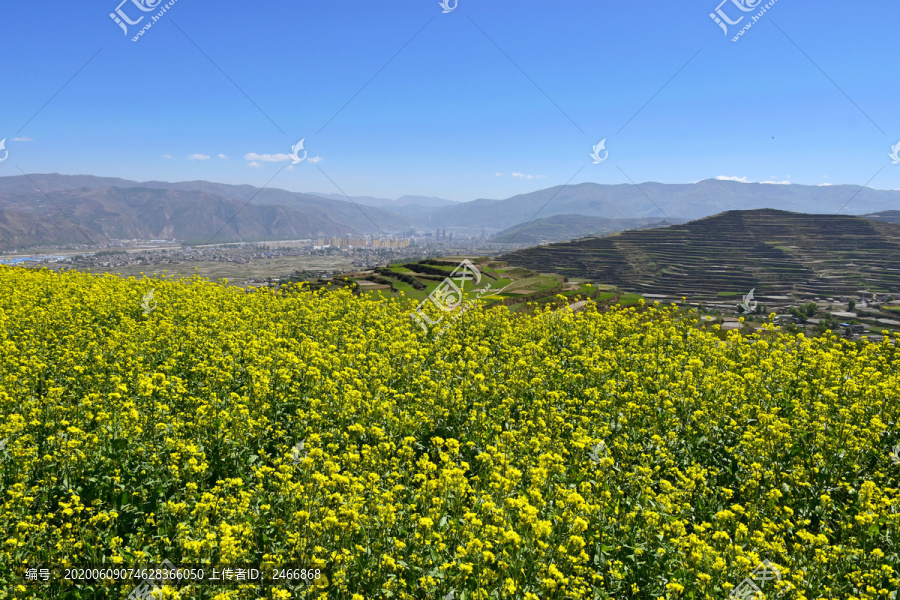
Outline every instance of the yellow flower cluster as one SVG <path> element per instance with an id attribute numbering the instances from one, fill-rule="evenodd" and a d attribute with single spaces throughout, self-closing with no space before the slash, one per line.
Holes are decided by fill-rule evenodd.
<path id="1" fill-rule="evenodd" d="M 887 599 L 900 588 L 900 468 L 890 454 L 900 441 L 900 355 L 893 341 L 856 345 L 831 337 L 809 339 L 768 329 L 750 338 L 729 331 L 724 341 L 696 327 L 696 315 L 653 304 L 601 312 L 512 314 L 505 310 L 468 309 L 440 338 L 424 333 L 410 317 L 412 303 L 335 291 L 245 291 L 203 280 L 127 279 L 0 267 L 0 503 L 0 598 L 48 598 L 46 588 L 25 584 L 10 565 L 63 563 L 294 564 L 328 573 L 312 586 L 166 588 L 166 598 L 250 599 L 254 598 L 415 599 L 497 599 L 716 598 L 722 600 L 765 559 L 780 573 L 763 588 L 769 597 Z M 99 585 L 91 589 L 70 587 L 65 598 L 126 598 L 130 586 Z M 153 288 L 157 308 L 146 315 L 140 300 Z"/>

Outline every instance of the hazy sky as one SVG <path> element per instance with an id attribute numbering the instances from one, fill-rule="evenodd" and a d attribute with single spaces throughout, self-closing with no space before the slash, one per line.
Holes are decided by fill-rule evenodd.
<path id="1" fill-rule="evenodd" d="M 395 197 L 409 193 L 455 199 L 500 198 L 565 183 L 689 182 L 719 176 L 809 184 L 852 183 L 883 189 L 900 189 L 900 164 L 891 164 L 890 151 L 900 140 L 900 88 L 896 31 L 900 10 L 897 1 L 878 0 L 859 5 L 828 0 L 814 4 L 779 0 L 734 43 L 731 38 L 767 4 L 756 0 L 726 0 L 720 10 L 730 20 L 744 19 L 725 33 L 710 17 L 719 0 L 684 2 L 590 0 L 542 1 L 459 0 L 454 11 L 444 14 L 438 0 L 252 2 L 177 0 L 135 43 L 131 39 L 167 2 L 157 0 L 105 0 L 71 3 L 0 2 L 0 30 L 5 56 L 0 63 L 0 139 L 5 138 L 9 157 L 0 166 L 0 176 L 54 172 L 175 181 L 199 179 L 264 186 L 286 189 Z M 284 155 L 303 137 L 308 159 L 288 170 Z M 591 147 L 606 137 L 607 161 L 593 165 Z M 117 8 L 135 24 L 125 32 L 110 16 Z M 756 7 L 748 13 L 736 7 L 742 2 Z"/>

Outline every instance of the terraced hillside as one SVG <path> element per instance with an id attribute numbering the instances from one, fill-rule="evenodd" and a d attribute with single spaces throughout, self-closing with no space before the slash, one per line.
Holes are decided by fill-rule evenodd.
<path id="1" fill-rule="evenodd" d="M 745 211 L 732 211 L 680 225 L 654 229 L 628 231 L 603 238 L 593 238 L 521 250 L 499 257 L 511 265 L 588 279 L 636 292 L 708 299 L 731 293 L 745 293 L 755 287 L 758 295 L 806 297 L 881 292 L 900 293 L 900 225 L 874 221 L 854 216 L 814 215 L 767 209 Z"/>
<path id="2" fill-rule="evenodd" d="M 316 290 L 350 287 L 355 294 L 371 294 L 386 298 L 400 298 L 420 302 L 429 298 L 460 264 L 465 258 L 474 264 L 481 276 L 480 283 L 468 278 L 460 287 L 470 298 L 478 297 L 486 308 L 506 307 L 512 312 L 532 312 L 541 307 L 552 306 L 561 307 L 569 305 L 575 310 L 580 308 L 588 298 L 602 306 L 636 304 L 641 299 L 639 295 L 622 292 L 613 286 L 594 285 L 558 274 L 538 272 L 511 266 L 502 261 L 496 261 L 486 256 L 447 256 L 413 263 L 393 264 L 371 270 L 339 274 L 328 280 L 306 280 L 299 275 L 282 282 L 288 285 L 304 280 L 308 288 Z"/>

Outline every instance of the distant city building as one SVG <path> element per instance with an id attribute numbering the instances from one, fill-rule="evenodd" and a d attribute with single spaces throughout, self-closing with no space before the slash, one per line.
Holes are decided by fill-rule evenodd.
<path id="1" fill-rule="evenodd" d="M 317 247 L 331 246 L 341 248 L 405 248 L 410 246 L 410 238 L 387 239 L 375 238 L 369 240 L 362 238 L 351 238 L 318 238 Z"/>
<path id="2" fill-rule="evenodd" d="M 258 242 L 257 245 L 268 248 L 291 247 L 304 247 L 312 245 L 312 239 L 305 239 L 303 240 L 289 240 L 266 242 Z"/>

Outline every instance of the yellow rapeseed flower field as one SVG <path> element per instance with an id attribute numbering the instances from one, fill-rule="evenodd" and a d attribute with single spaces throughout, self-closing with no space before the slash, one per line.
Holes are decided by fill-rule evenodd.
<path id="1" fill-rule="evenodd" d="M 25 565 L 261 565 L 305 565 L 324 574 L 311 585 L 162 586 L 165 598 L 494 599 L 725 598 L 767 560 L 770 578 L 756 583 L 770 597 L 888 599 L 900 589 L 900 461 L 893 453 L 900 442 L 900 352 L 891 340 L 859 346 L 831 337 L 812 339 L 770 331 L 747 339 L 732 331 L 724 341 L 695 327 L 696 317 L 670 307 L 652 306 L 525 315 L 473 307 L 439 337 L 424 332 L 410 317 L 412 303 L 337 292 L 245 291 L 203 280 L 125 279 L 0 266 L 0 598 L 127 598 L 136 582 L 30 583 L 22 578 Z M 153 289 L 154 310 L 142 309 L 142 299 Z"/>

